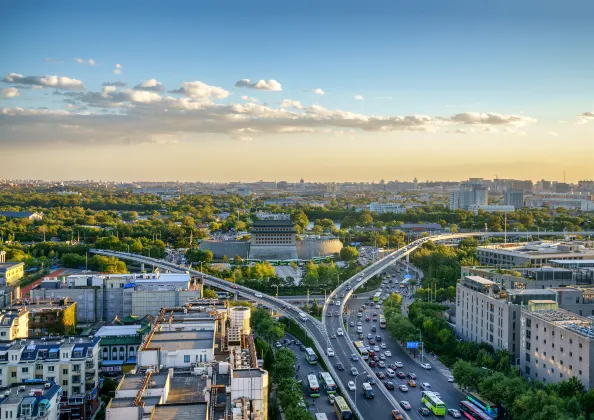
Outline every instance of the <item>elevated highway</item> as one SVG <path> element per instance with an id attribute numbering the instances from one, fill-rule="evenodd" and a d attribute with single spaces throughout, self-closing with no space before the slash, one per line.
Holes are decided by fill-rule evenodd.
<path id="1" fill-rule="evenodd" d="M 337 384 L 342 390 L 355 415 L 361 420 L 371 420 L 378 415 L 378 407 L 388 412 L 380 414 L 387 416 L 392 408 L 398 408 L 406 419 L 410 418 L 390 393 L 380 383 L 376 388 L 377 392 L 374 402 L 370 404 L 360 397 L 356 406 L 345 384 L 348 380 L 355 380 L 346 371 L 338 372 L 333 368 L 339 360 L 345 367 L 351 365 L 350 355 L 358 353 L 348 336 L 338 338 L 342 351 L 336 351 L 336 356 L 330 359 L 326 355 L 326 348 L 338 346 L 332 343 L 328 333 L 345 326 L 341 310 L 339 317 L 327 317 L 328 303 L 344 293 L 343 304 L 349 299 L 354 291 L 368 280 L 411 253 L 427 241 L 441 242 L 472 237 L 502 237 L 507 234 L 503 232 L 465 232 L 449 234 L 432 235 L 416 240 L 401 248 L 395 250 L 349 279 L 345 281 L 330 294 L 324 304 L 322 322 L 308 315 L 306 320 L 302 321 L 300 316 L 301 310 L 288 302 L 265 294 L 259 297 L 260 293 L 252 289 L 194 270 L 163 260 L 130 253 L 98 249 L 90 249 L 93 253 L 151 265 L 170 272 L 187 272 L 195 276 L 201 276 L 204 280 L 204 284 L 239 295 L 264 305 L 297 321 L 313 340 L 317 350 Z M 542 232 L 542 234 L 549 236 L 580 235 L 594 235 L 594 232 Z M 376 376 L 369 366 L 360 358 L 358 368 L 371 376 Z M 541 232 L 522 232 L 522 235 L 539 235 Z"/>

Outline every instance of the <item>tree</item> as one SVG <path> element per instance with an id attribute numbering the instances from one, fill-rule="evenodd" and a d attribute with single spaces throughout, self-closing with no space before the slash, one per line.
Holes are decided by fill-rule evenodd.
<path id="1" fill-rule="evenodd" d="M 584 391 L 584 386 L 580 380 L 577 377 L 573 376 L 567 381 L 562 381 L 557 384 L 557 391 L 560 396 L 566 398 L 573 396 L 580 396 Z"/>
<path id="2" fill-rule="evenodd" d="M 226 263 L 230 262 L 229 261 L 228 257 L 225 255 L 223 255 L 221 259 L 221 262 Z"/>
<path id="3" fill-rule="evenodd" d="M 132 221 L 137 219 L 138 217 L 138 213 L 135 211 L 128 211 L 122 213 L 122 220 L 127 221 Z"/>
<path id="4" fill-rule="evenodd" d="M 341 260 L 346 261 L 350 261 L 354 260 L 358 258 L 359 254 L 358 250 L 354 247 L 350 246 L 346 246 L 348 247 L 343 247 L 340 252 L 340 256 Z"/>
<path id="5" fill-rule="evenodd" d="M 272 367 L 272 378 L 273 382 L 279 383 L 283 378 L 293 378 L 296 372 L 295 369 L 295 362 L 296 358 L 294 353 L 292 353 L 289 349 L 281 348 L 276 352 L 275 359 L 274 363 Z"/>
<path id="6" fill-rule="evenodd" d="M 459 360 L 454 363 L 452 372 L 456 382 L 461 386 L 465 388 L 477 388 L 481 376 L 481 372 L 469 362 L 464 360 Z"/>
<path id="7" fill-rule="evenodd" d="M 264 369 L 268 370 L 270 371 L 275 362 L 274 352 L 272 350 L 270 346 L 266 346 L 266 350 L 264 353 L 263 365 Z"/>
<path id="8" fill-rule="evenodd" d="M 450 227 L 450 232 L 453 233 L 457 233 L 458 231 L 458 225 L 455 224 L 451 224 Z"/>
<path id="9" fill-rule="evenodd" d="M 218 297 L 217 293 L 214 290 L 210 289 L 206 289 L 204 290 L 203 291 L 203 298 L 208 299 L 217 299 Z"/>
<path id="10" fill-rule="evenodd" d="M 233 259 L 233 264 L 237 265 L 241 265 L 243 260 L 242 259 L 239 255 L 236 255 Z"/>
<path id="11" fill-rule="evenodd" d="M 317 315 L 320 309 L 317 302 L 317 299 L 314 298 L 312 303 L 311 310 L 314 315 Z"/>

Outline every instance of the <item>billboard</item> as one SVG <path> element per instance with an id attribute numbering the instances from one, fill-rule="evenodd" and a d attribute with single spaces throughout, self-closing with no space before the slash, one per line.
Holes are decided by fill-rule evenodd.
<path id="1" fill-rule="evenodd" d="M 411 349 L 417 349 L 419 346 L 419 342 L 407 342 L 406 347 L 406 348 Z"/>

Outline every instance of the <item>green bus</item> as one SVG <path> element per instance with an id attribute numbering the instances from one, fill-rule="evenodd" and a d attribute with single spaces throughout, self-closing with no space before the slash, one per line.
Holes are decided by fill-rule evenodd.
<path id="1" fill-rule="evenodd" d="M 373 302 L 378 302 L 380 300 L 382 293 L 383 292 L 377 292 L 373 297 Z"/>
<path id="2" fill-rule="evenodd" d="M 435 393 L 428 391 L 422 391 L 421 396 L 421 401 L 434 415 L 439 416 L 445 416 L 447 411 L 446 404 L 435 395 Z"/>

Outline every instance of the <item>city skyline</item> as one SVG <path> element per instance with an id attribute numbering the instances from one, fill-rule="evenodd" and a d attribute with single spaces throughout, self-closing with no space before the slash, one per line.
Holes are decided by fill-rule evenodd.
<path id="1" fill-rule="evenodd" d="M 149 1 L 142 10 L 108 1 L 98 5 L 61 1 L 51 5 L 10 4 L 0 18 L 0 33 L 10 40 L 0 54 L 0 145 L 4 158 L 0 178 L 40 179 L 165 180 L 257 181 L 306 178 L 320 181 L 402 179 L 462 180 L 469 177 L 564 180 L 568 182 L 594 178 L 594 117 L 593 98 L 594 42 L 590 25 L 594 14 L 594 4 L 583 0 L 571 8 L 553 1 L 528 1 L 519 5 L 506 1 L 491 6 L 459 1 L 446 5 L 434 0 L 422 4 L 376 1 L 363 10 L 352 2 L 303 2 L 297 6 L 261 1 L 249 7 L 241 3 L 226 7 L 179 1 L 164 9 Z"/>

